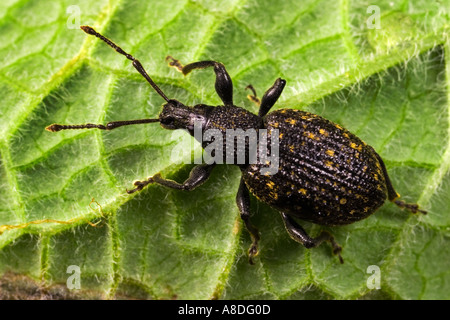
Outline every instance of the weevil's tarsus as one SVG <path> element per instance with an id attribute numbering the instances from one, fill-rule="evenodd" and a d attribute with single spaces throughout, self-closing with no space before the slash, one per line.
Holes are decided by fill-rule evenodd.
<path id="1" fill-rule="evenodd" d="M 140 191 L 146 186 L 149 184 L 151 184 L 154 182 L 153 177 L 151 177 L 146 180 L 142 181 L 135 181 L 133 185 L 137 187 L 131 190 L 126 189 L 126 191 L 129 195 L 130 194 Z"/>
<path id="2" fill-rule="evenodd" d="M 111 47 L 117 52 L 123 55 L 128 59 L 132 61 L 132 64 L 135 68 L 147 81 L 154 89 L 165 101 L 169 102 L 169 99 L 163 92 L 150 77 L 147 73 L 142 65 L 139 60 L 134 57 L 126 52 L 124 50 L 109 39 L 99 33 L 89 26 L 79 26 L 87 34 L 95 36 L 103 41 Z"/>
<path id="3" fill-rule="evenodd" d="M 191 171 L 188 178 L 182 183 L 177 182 L 172 180 L 163 178 L 160 173 L 158 173 L 144 181 L 134 181 L 135 188 L 131 190 L 127 190 L 127 193 L 130 194 L 140 191 L 149 184 L 155 183 L 172 189 L 189 191 L 193 190 L 205 182 L 209 177 L 212 170 L 215 166 L 215 164 L 201 164 L 194 167 Z"/>
<path id="4" fill-rule="evenodd" d="M 183 67 L 184 67 L 179 60 L 176 59 L 169 55 L 168 55 L 165 60 L 167 61 L 170 67 L 172 67 L 176 68 L 179 72 L 183 72 Z"/>
<path id="5" fill-rule="evenodd" d="M 405 201 L 399 200 L 394 200 L 393 202 L 399 207 L 407 210 L 414 214 L 418 213 L 427 214 L 427 211 L 420 209 L 418 204 L 406 203 Z"/>
<path id="6" fill-rule="evenodd" d="M 247 95 L 247 98 L 254 103 L 259 107 L 260 107 L 261 101 L 257 96 L 257 94 L 255 88 L 250 84 L 244 89 L 249 90 L 252 92 L 252 95 Z"/>
<path id="7" fill-rule="evenodd" d="M 63 130 L 86 129 L 112 130 L 123 126 L 139 124 L 145 124 L 150 123 L 159 122 L 159 119 L 137 119 L 139 120 L 134 120 L 116 121 L 110 122 L 105 125 L 99 124 L 95 124 L 87 123 L 89 124 L 68 125 L 54 124 L 50 125 L 45 128 L 48 131 L 53 132 L 57 132 Z"/>

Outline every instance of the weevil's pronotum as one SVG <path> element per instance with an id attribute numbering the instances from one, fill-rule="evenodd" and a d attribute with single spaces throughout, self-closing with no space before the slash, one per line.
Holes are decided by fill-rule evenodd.
<path id="1" fill-rule="evenodd" d="M 247 87 L 254 92 L 249 98 L 260 106 L 257 115 L 233 104 L 233 90 L 232 81 L 223 64 L 213 61 L 201 61 L 183 65 L 177 60 L 169 56 L 167 58 L 171 65 L 186 75 L 195 69 L 200 69 L 212 67 L 216 75 L 215 90 L 224 104 L 220 106 L 212 106 L 201 104 L 190 107 L 174 99 L 169 99 L 147 73 L 140 62 L 111 41 L 88 26 L 81 26 L 83 31 L 102 40 L 119 53 L 131 60 L 134 67 L 166 102 L 158 118 L 108 122 L 106 125 L 98 124 L 64 125 L 58 124 L 49 125 L 46 129 L 53 132 L 69 129 L 84 129 L 95 128 L 103 130 L 111 130 L 127 125 L 159 122 L 164 129 L 185 129 L 194 136 L 194 126 L 199 124 L 203 132 L 212 129 L 218 130 L 225 136 L 227 130 L 237 129 L 267 131 L 267 142 L 277 134 L 279 155 L 277 171 L 272 174 L 263 173 L 262 168 L 267 164 L 260 162 L 250 162 L 246 155 L 244 163 L 235 164 L 240 168 L 242 175 L 236 198 L 236 202 L 242 219 L 252 239 L 252 243 L 248 251 L 250 264 L 258 253 L 259 231 L 250 221 L 250 193 L 280 212 L 286 229 L 291 238 L 308 248 L 316 247 L 325 241 L 329 242 L 342 264 L 341 247 L 329 232 L 323 231 L 314 239 L 298 224 L 297 219 L 310 221 L 317 224 L 330 226 L 348 224 L 364 219 L 376 211 L 387 199 L 413 213 L 427 213 L 415 204 L 411 204 L 398 200 L 399 196 L 392 185 L 382 159 L 372 148 L 356 136 L 337 124 L 311 113 L 292 109 L 281 109 L 269 113 L 284 89 L 286 81 L 280 78 L 266 91 L 261 100 L 257 98 L 255 91 L 252 86 Z M 165 179 L 158 173 L 148 179 L 134 182 L 135 188 L 126 192 L 134 193 L 153 183 L 180 190 L 193 190 L 208 179 L 216 163 L 204 163 L 194 167 L 189 176 L 183 183 Z M 244 152 L 248 152 L 250 141 L 247 139 Z M 208 146 L 208 142 L 201 141 L 203 149 Z M 238 152 L 233 141 L 233 152 Z"/>

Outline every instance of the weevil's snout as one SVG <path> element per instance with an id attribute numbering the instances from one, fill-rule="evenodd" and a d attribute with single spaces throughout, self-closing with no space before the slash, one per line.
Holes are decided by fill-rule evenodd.
<path id="1" fill-rule="evenodd" d="M 192 111 L 190 107 L 185 106 L 177 100 L 169 100 L 169 102 L 163 106 L 162 112 L 160 113 L 159 118 L 160 123 L 163 128 L 171 130 L 180 129 L 186 129 L 189 125 L 190 119 L 190 115 Z"/>

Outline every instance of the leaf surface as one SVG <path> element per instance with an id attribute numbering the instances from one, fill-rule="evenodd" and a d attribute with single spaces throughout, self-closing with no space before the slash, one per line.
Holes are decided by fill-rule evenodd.
<path id="1" fill-rule="evenodd" d="M 330 299 L 381 298 L 402 299 L 448 299 L 450 290 L 450 201 L 449 20 L 450 3 L 431 4 L 425 1 L 378 1 L 380 29 L 372 28 L 368 1 L 246 1 L 236 0 L 222 1 L 219 7 L 214 1 L 78 1 L 75 7 L 68 1 L 10 1 L 0 3 L 0 135 L 0 273 L 14 288 L 24 284 L 10 273 L 27 276 L 49 287 L 67 283 L 69 265 L 81 268 L 81 297 L 94 293 L 103 298 L 208 299 Z M 375 148 L 385 161 L 394 185 L 407 202 L 417 202 L 429 212 L 426 216 L 409 215 L 388 202 L 372 217 L 349 226 L 329 228 L 343 248 L 345 264 L 341 265 L 326 244 L 309 251 L 289 238 L 276 211 L 252 198 L 253 223 L 261 230 L 261 249 L 255 266 L 248 265 L 246 252 L 251 242 L 240 221 L 235 201 L 240 173 L 233 165 L 219 166 L 205 184 L 191 192 L 180 192 L 153 185 L 132 196 L 125 192 L 134 182 L 158 173 L 182 182 L 192 169 L 191 154 L 200 147 L 183 132 L 162 130 L 157 124 L 126 127 L 105 133 L 99 130 L 48 132 L 43 129 L 51 123 L 105 123 L 109 121 L 157 117 L 163 102 L 125 58 L 77 28 L 77 16 L 82 25 L 91 25 L 139 59 L 167 95 L 190 105 L 201 103 L 216 105 L 221 103 L 214 90 L 212 70 L 198 71 L 185 78 L 164 61 L 168 54 L 185 63 L 201 60 L 216 60 L 224 63 L 234 82 L 234 103 L 257 113 L 244 88 L 251 83 L 261 96 L 279 76 L 289 83 L 275 107 L 308 110 L 343 125 Z M 368 266 L 380 267 L 381 290 L 371 290 L 368 286 Z M 308 223 L 301 223 L 311 235 L 319 234 L 321 227 Z M 8 289 L 0 289 L 0 296 L 10 296 Z"/>

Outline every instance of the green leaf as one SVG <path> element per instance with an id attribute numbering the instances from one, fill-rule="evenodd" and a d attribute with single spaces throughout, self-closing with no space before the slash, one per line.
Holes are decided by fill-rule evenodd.
<path id="1" fill-rule="evenodd" d="M 48 1 L 8 1 L 0 3 L 0 139 L 0 284 L 0 297 L 31 297 L 30 288 L 44 286 L 59 293 L 52 297 L 223 299 L 357 299 L 450 299 L 450 139 L 449 81 L 450 77 L 450 1 L 378 1 L 380 29 L 370 28 L 374 11 L 368 11 L 371 1 L 250 1 L 233 0 L 218 2 L 205 0 L 139 1 L 124 0 L 98 1 Z M 234 82 L 234 102 L 256 113 L 244 89 L 250 82 L 261 96 L 277 77 L 286 78 L 288 84 L 275 108 L 285 107 L 308 110 L 341 124 L 373 146 L 386 162 L 394 186 L 407 202 L 417 202 L 429 211 L 427 216 L 410 215 L 388 202 L 372 217 L 349 226 L 328 228 L 342 246 L 345 263 L 341 266 L 327 244 L 309 251 L 289 238 L 276 211 L 252 198 L 253 221 L 262 234 L 260 253 L 255 266 L 248 265 L 246 251 L 251 242 L 241 223 L 235 201 L 241 171 L 228 164 L 217 168 L 208 182 L 189 194 L 152 185 L 138 194 L 128 195 L 125 190 L 133 187 L 133 182 L 158 173 L 182 182 L 191 170 L 191 153 L 199 146 L 182 132 L 165 131 L 157 125 L 130 126 L 108 132 L 86 130 L 51 133 L 43 129 L 53 123 L 95 123 L 158 116 L 163 101 L 123 57 L 76 27 L 77 17 L 82 25 L 91 25 L 138 58 L 167 95 L 189 104 L 203 103 L 216 105 L 221 102 L 214 91 L 212 70 L 198 71 L 186 77 L 166 65 L 165 56 L 170 55 L 185 63 L 208 59 L 224 62 Z M 79 266 L 82 290 L 69 290 L 66 285 L 70 265 Z M 368 289 L 368 266 L 380 267 L 381 289 Z M 301 223 L 312 236 L 323 228 L 309 223 Z"/>

